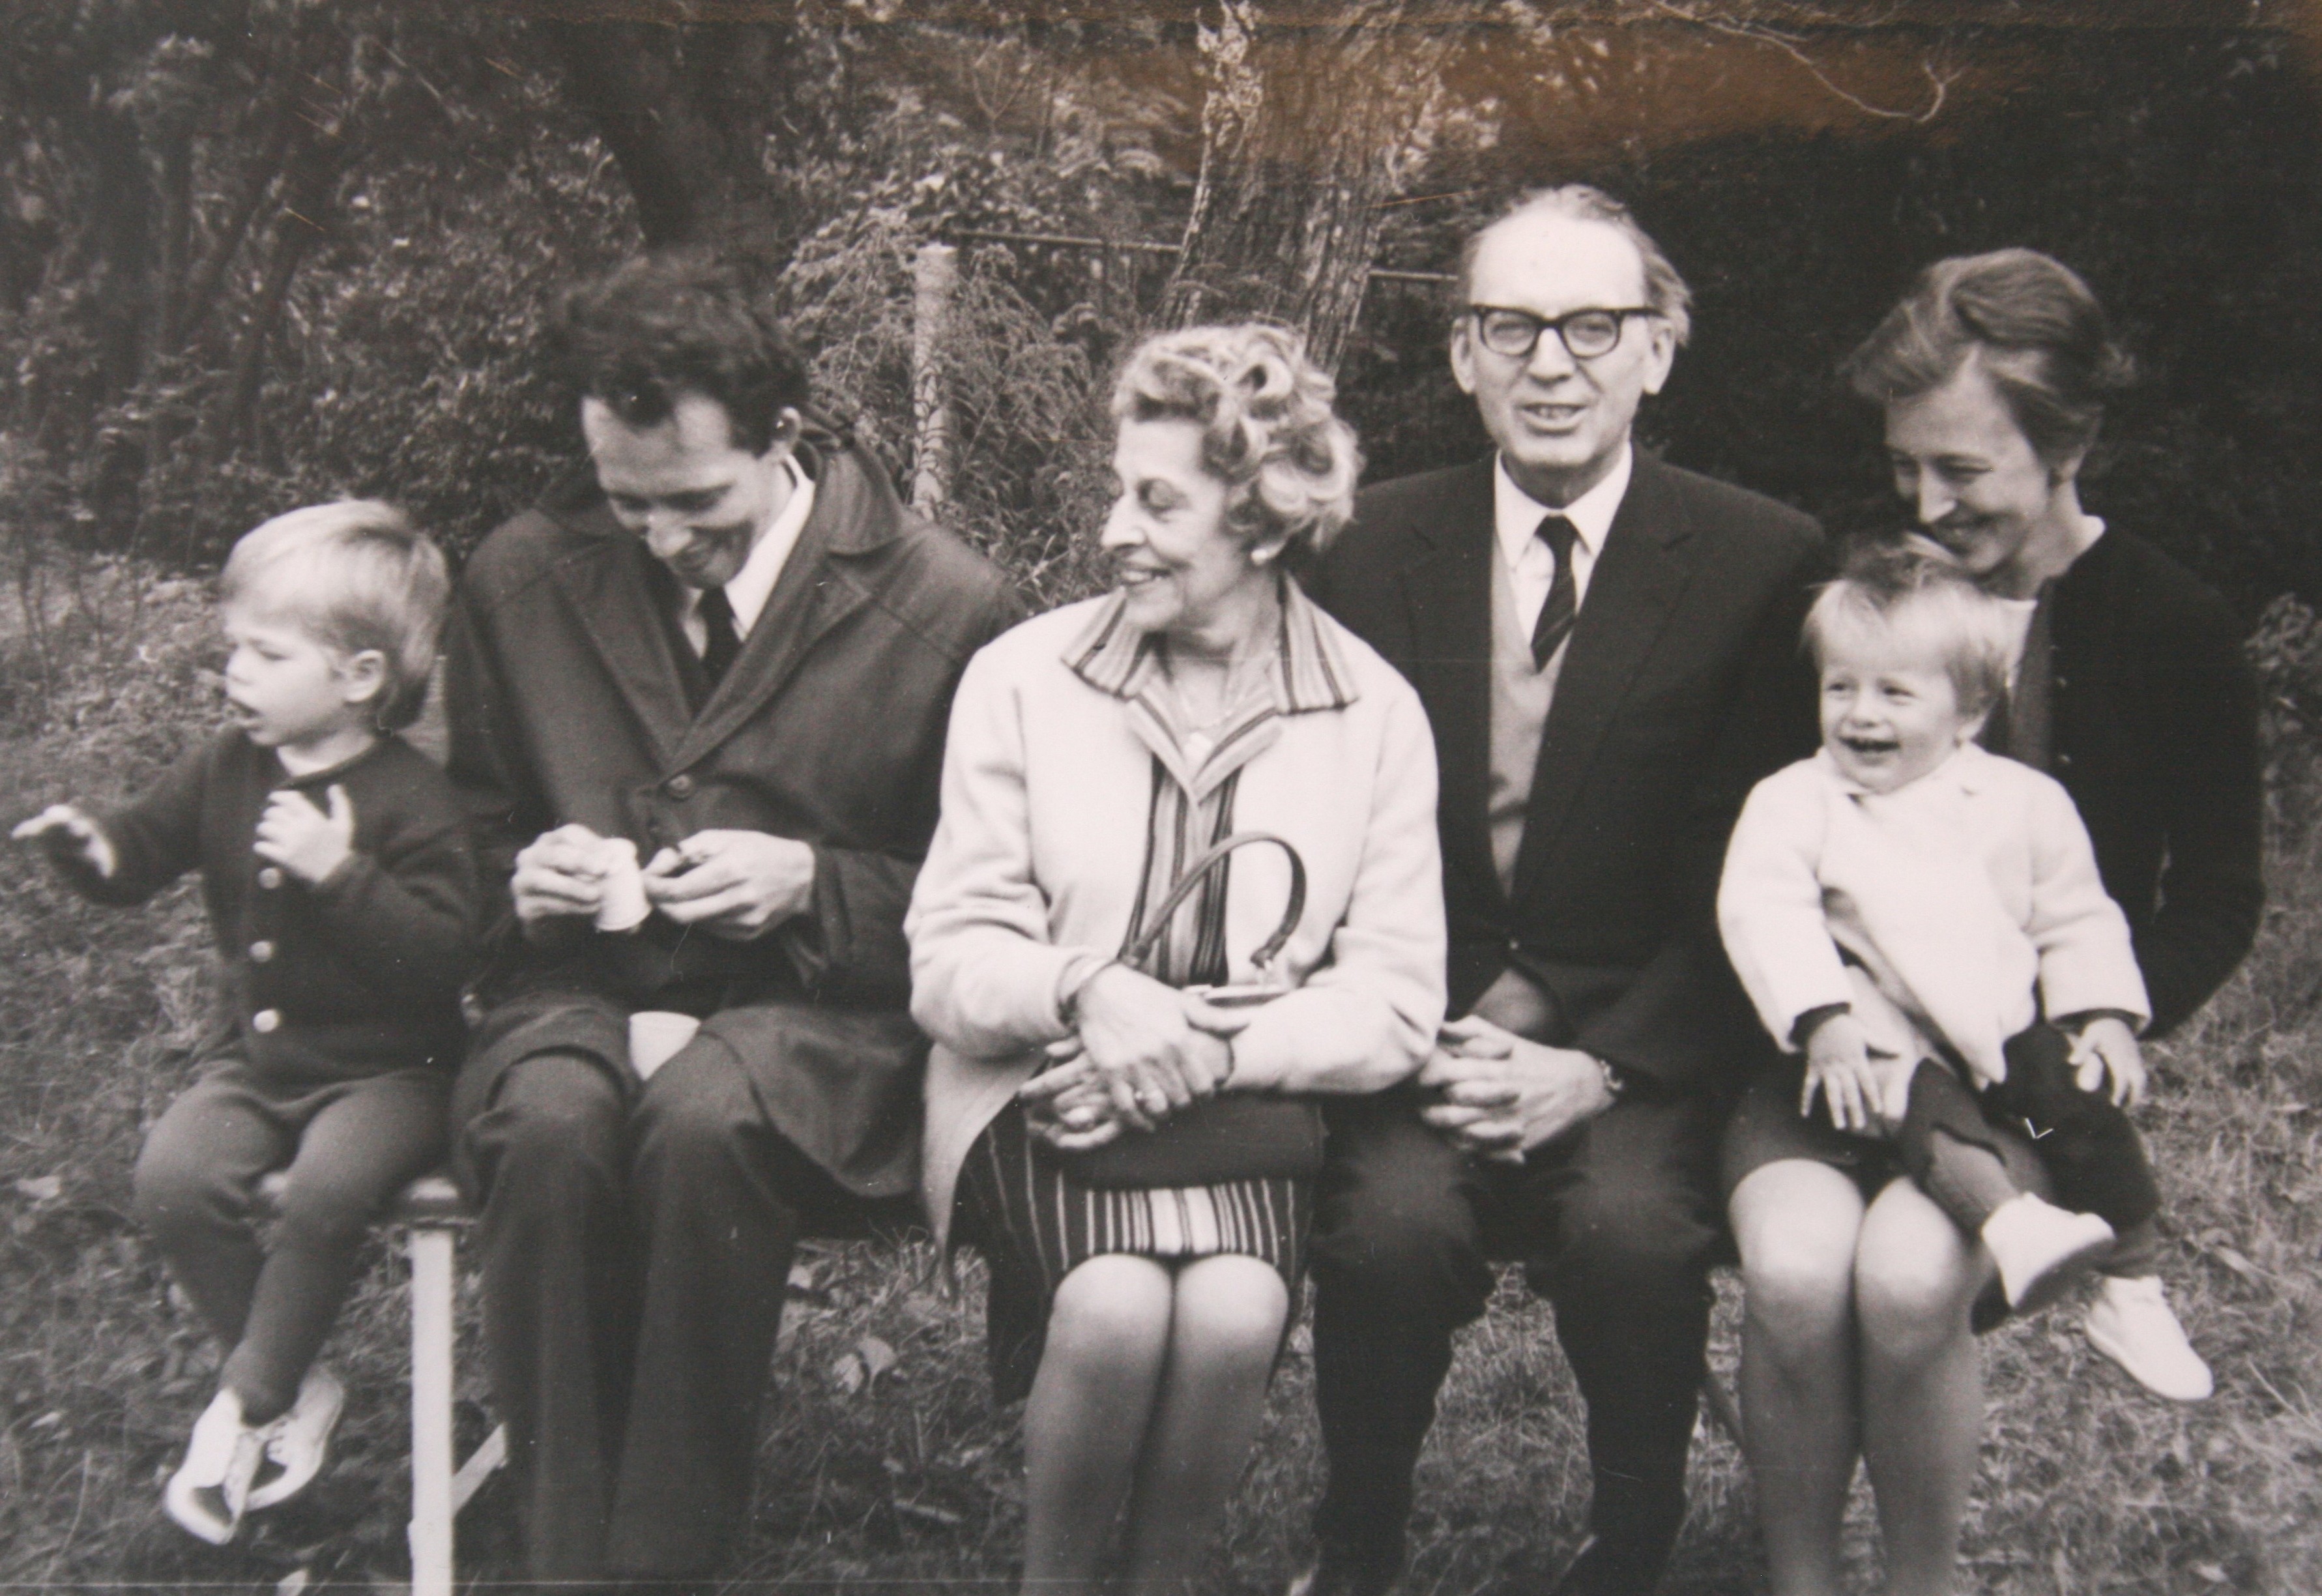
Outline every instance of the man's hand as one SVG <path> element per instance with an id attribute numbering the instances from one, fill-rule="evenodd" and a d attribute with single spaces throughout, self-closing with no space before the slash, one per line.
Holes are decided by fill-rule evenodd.
<path id="1" fill-rule="evenodd" d="M 300 789 L 285 789 L 273 791 L 257 825 L 253 848 L 258 856 L 280 866 L 311 885 L 323 882 L 352 856 L 356 816 L 343 787 L 334 784 L 326 792 L 327 810 L 318 807 Z"/>
<path id="2" fill-rule="evenodd" d="M 1230 1017 L 1123 964 L 1107 965 L 1080 989 L 1077 998 L 1077 1035 L 1090 1067 L 1103 1084 L 1119 1118 L 1134 1128 L 1149 1129 L 1170 1115 L 1214 1092 L 1230 1072 L 1230 1042 L 1219 1031 L 1230 1028 Z"/>
<path id="3" fill-rule="evenodd" d="M 2135 1037 L 2127 1024 L 2115 1017 L 2102 1016 L 2089 1021 L 2080 1031 L 2069 1058 L 2076 1072 L 2076 1084 L 2084 1091 L 2098 1091 L 2109 1080 L 2111 1101 L 2122 1107 L 2135 1107 L 2144 1099 L 2148 1075 Z"/>
<path id="4" fill-rule="evenodd" d="M 1831 1015 L 1814 1029 L 1805 1046 L 1805 1067 L 1799 1104 L 1800 1116 L 1811 1118 L 1817 1093 L 1823 1099 L 1832 1124 L 1841 1131 L 1871 1135 L 1886 1108 L 1880 1080 L 1872 1066 L 1866 1035 L 1852 1015 L 1842 1012 Z"/>
<path id="5" fill-rule="evenodd" d="M 694 833 L 674 847 L 662 849 L 643 869 L 647 899 L 670 919 L 731 940 L 746 941 L 807 910 L 811 905 L 815 867 L 813 851 L 807 844 L 752 830 L 716 829 Z"/>
<path id="6" fill-rule="evenodd" d="M 1589 1053 L 1526 1041 L 1474 1014 L 1442 1026 L 1438 1044 L 1417 1078 L 1421 1086 L 1436 1091 L 1439 1100 L 1422 1111 L 1425 1120 L 1467 1151 L 1506 1162 L 1520 1162 L 1523 1154 L 1605 1110 L 1614 1101 L 1602 1065 Z"/>
<path id="7" fill-rule="evenodd" d="M 119 865 L 115 849 L 98 824 L 73 805 L 55 804 L 14 827 L 11 840 L 37 844 L 48 857 L 63 868 L 78 864 L 104 880 L 111 880 Z"/>
<path id="8" fill-rule="evenodd" d="M 544 834 L 517 854 L 509 889 L 519 921 L 527 927 L 560 917 L 594 917 L 604 897 L 604 839 L 586 826 L 572 822 Z"/>

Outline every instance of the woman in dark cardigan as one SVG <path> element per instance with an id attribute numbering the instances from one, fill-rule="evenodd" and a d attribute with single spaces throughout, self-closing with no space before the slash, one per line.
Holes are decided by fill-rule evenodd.
<path id="1" fill-rule="evenodd" d="M 2108 395 L 2128 376 L 2097 301 L 2075 274 L 2043 254 L 2013 249 L 1933 265 L 1848 363 L 1855 391 L 1883 407 L 1895 482 L 1925 531 L 2016 611 L 2023 635 L 2008 704 L 1985 741 L 2062 782 L 2089 827 L 2105 888 L 2125 912 L 2154 1013 L 2148 1036 L 2178 1026 L 2218 988 L 2250 948 L 2263 904 L 2256 696 L 2232 616 L 2217 596 L 2148 543 L 2084 511 L 2076 485 Z M 1976 1311 L 1994 1272 L 1990 1258 L 1894 1172 L 1889 1143 L 1844 1136 L 1752 1091 L 1736 1111 L 1724 1149 L 1728 1201 L 1748 1293 L 1742 1386 L 1750 1458 L 1759 1490 L 1773 1590 L 1789 1596 L 1838 1590 L 1839 1531 L 1856 1453 L 1866 1456 L 1879 1504 L 1891 1593 L 1949 1591 L 1984 1412 L 1973 1332 L 1993 1316 Z M 2208 1395 L 2210 1379 L 2161 1296 L 2154 1231 L 2134 1226 L 2108 1256 L 2089 1327 L 2091 1342 L 2151 1390 L 2186 1400 Z M 2104 1081 L 2100 1064 L 2079 1081 L 2135 1102 L 2144 1080 Z M 2011 1166 L 2037 1172 L 2025 1143 L 2005 1151 Z"/>
<path id="2" fill-rule="evenodd" d="M 1850 362 L 1856 390 L 1888 407 L 1890 425 L 1906 405 L 1923 407 L 1972 360 L 2051 478 L 2058 510 L 2034 523 L 1984 509 L 1974 488 L 1896 456 L 1897 478 L 1928 533 L 1967 562 L 1989 591 L 2032 606 L 2010 711 L 1986 738 L 1997 750 L 2052 774 L 2071 792 L 2093 838 L 2106 889 L 2126 913 L 2154 1011 L 2147 1036 L 2169 1033 L 2208 1001 L 2250 950 L 2263 907 L 2256 686 L 2242 654 L 2242 631 L 2222 598 L 2152 543 L 2080 509 L 2076 474 L 2097 433 L 2105 393 L 2127 380 L 2128 364 L 2110 342 L 2098 303 L 2070 269 L 2033 251 L 2013 250 L 1939 262 Z"/>

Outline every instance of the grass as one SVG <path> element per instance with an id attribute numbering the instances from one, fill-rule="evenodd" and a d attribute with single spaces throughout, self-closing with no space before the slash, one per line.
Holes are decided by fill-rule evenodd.
<path id="1" fill-rule="evenodd" d="M 160 1482 L 213 1384 L 215 1359 L 126 1215 L 128 1172 L 142 1131 L 181 1086 L 201 1011 L 207 941 L 189 885 L 136 912 L 101 911 L 58 890 L 21 851 L 0 854 L 0 1586 L 273 1585 L 291 1575 L 332 1587 L 391 1587 L 402 1579 L 407 1499 L 401 1272 L 385 1242 L 331 1349 L 352 1393 L 332 1468 L 302 1502 L 264 1517 L 237 1547 L 214 1552 L 174 1529 L 158 1512 Z M 2158 1102 L 2144 1117 L 2168 1189 L 2171 1291 L 2220 1378 L 2215 1401 L 2186 1409 L 2148 1399 L 2090 1352 L 2066 1310 L 2007 1328 L 1986 1344 L 1990 1393 L 1982 1470 L 1967 1527 L 1962 1588 L 2006 1596 L 2322 1591 L 2322 847 L 2274 859 L 2274 908 L 2250 966 L 2188 1034 L 2157 1052 Z M 1003 1588 L 1021 1538 L 1020 1459 L 1013 1416 L 991 1409 L 982 1359 L 979 1276 L 972 1262 L 951 1288 L 926 1245 L 810 1246 L 778 1353 L 755 1518 L 734 1577 L 763 1589 Z M 1539 1582 L 1577 1542 L 1584 1492 L 1577 1406 L 1545 1310 L 1512 1281 L 1464 1342 L 1422 1471 L 1412 1591 L 1445 1596 Z M 101 801 L 134 789 L 207 721 L 215 651 L 198 586 L 149 588 L 135 627 L 61 633 L 63 669 L 46 692 L 25 688 L 23 627 L 0 608 L 1 821 L 66 797 Z M 1244 1596 L 1277 1590 L 1295 1562 L 1321 1471 L 1303 1330 L 1276 1379 L 1264 1436 L 1207 1587 Z M 1762 1588 L 1747 1480 L 1733 1445 L 1713 1432 L 1695 1449 L 1695 1505 L 1668 1589 L 1696 1596 Z M 508 1492 L 493 1485 L 462 1519 L 463 1573 L 488 1581 L 515 1573 Z M 1858 1487 L 1848 1538 L 1858 1589 L 1875 1587 L 1875 1538 L 1867 1491 Z M 489 1425 L 472 1340 L 462 1373 L 463 1445 Z M 1731 1371 L 1737 1300 L 1724 1280 L 1714 1357 Z"/>

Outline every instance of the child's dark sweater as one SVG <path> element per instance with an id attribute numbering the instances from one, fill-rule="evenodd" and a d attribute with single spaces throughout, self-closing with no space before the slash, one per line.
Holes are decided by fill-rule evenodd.
<path id="1" fill-rule="evenodd" d="M 274 753 L 232 729 L 179 760 L 145 795 L 98 818 L 119 859 L 112 879 L 69 867 L 73 884 L 98 901 L 127 905 L 145 899 L 189 869 L 200 869 L 208 916 L 224 959 L 223 1009 L 201 1049 L 204 1057 L 235 1056 L 270 1074 L 313 1080 L 344 1079 L 425 1064 L 455 1067 L 465 1037 L 458 995 L 470 971 L 478 890 L 473 859 L 462 817 L 443 773 L 400 739 L 390 736 L 340 766 L 291 778 Z M 326 811 L 331 787 L 343 787 L 356 818 L 351 857 L 322 884 L 310 884 L 254 853 L 255 829 L 274 790 L 296 789 Z"/>

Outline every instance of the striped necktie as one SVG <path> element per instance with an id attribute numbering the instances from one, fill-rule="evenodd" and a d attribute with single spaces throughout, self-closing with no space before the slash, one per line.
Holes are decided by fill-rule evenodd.
<path id="1" fill-rule="evenodd" d="M 1555 571 L 1547 597 L 1540 612 L 1531 638 L 1531 649 L 1537 670 L 1544 668 L 1570 632 L 1577 619 L 1577 588 L 1573 574 L 1572 555 L 1577 534 L 1574 525 L 1561 515 L 1550 514 L 1541 522 L 1535 534 L 1547 543 L 1555 559 Z"/>

